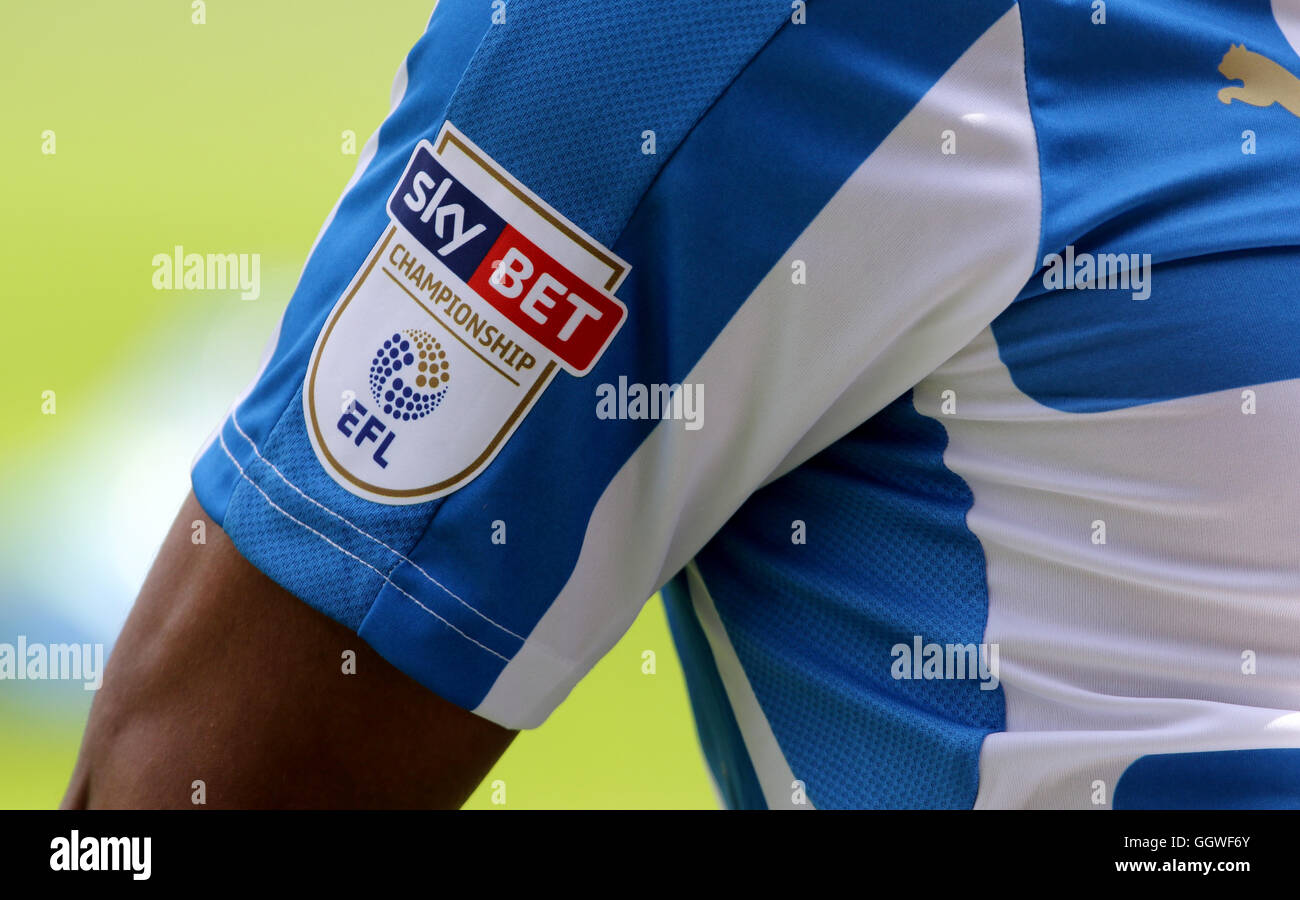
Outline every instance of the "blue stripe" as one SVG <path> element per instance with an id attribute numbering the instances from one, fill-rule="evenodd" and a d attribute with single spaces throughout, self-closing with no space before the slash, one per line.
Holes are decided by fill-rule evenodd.
<path id="1" fill-rule="evenodd" d="M 896 678 L 893 648 L 900 644 L 978 644 L 984 640 L 989 604 L 984 548 L 965 523 L 974 498 L 967 484 L 943 464 L 948 435 L 940 423 L 915 411 L 910 392 L 848 436 L 752 496 L 696 560 L 755 695 L 790 766 L 806 784 L 809 799 L 819 808 L 971 808 L 979 791 L 979 752 L 986 735 L 1005 728 L 1005 701 L 1001 685 L 986 690 L 978 678 Z M 794 522 L 804 523 L 805 544 L 792 542 Z"/>
<path id="2" fill-rule="evenodd" d="M 579 4 L 539 0 L 510 0 L 505 23 L 491 27 L 452 102 L 449 119 L 505 169 L 603 244 L 614 240 L 664 160 L 671 155 L 699 115 L 791 14 L 789 0 L 729 0 L 725 7 L 696 2 L 648 3 L 643 0 L 603 0 Z M 646 130 L 655 132 L 655 154 L 642 153 Z"/>
<path id="3" fill-rule="evenodd" d="M 1149 755 L 1139 758 L 1125 770 L 1115 788 L 1112 807 L 1116 809 L 1300 809 L 1300 749 L 1282 748 Z"/>
<path id="4" fill-rule="evenodd" d="M 1069 2 L 1032 3 L 1023 8 L 1029 100 L 1039 140 L 1045 221 L 1038 260 L 1073 245 L 1077 254 L 1151 254 L 1150 298 L 1135 299 L 1131 290 L 1048 289 L 1040 272 L 992 326 L 1001 356 L 1018 388 L 1043 405 L 1074 413 L 1102 412 L 1300 376 L 1300 311 L 1295 303 L 1294 276 L 1300 253 L 1300 118 L 1282 108 L 1220 103 L 1217 92 L 1233 83 L 1219 69 L 1231 46 L 1243 44 L 1300 77 L 1300 59 L 1277 26 L 1268 0 L 1151 0 L 1114 10 L 1103 27 Z M 1257 134 L 1257 154 L 1242 153 L 1246 131 Z"/>

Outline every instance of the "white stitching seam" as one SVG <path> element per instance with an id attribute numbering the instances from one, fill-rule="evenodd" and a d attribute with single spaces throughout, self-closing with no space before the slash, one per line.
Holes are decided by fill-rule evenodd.
<path id="1" fill-rule="evenodd" d="M 370 534 L 343 516 L 330 509 L 305 493 L 287 478 L 277 467 L 261 454 L 257 445 L 238 423 L 236 414 L 232 409 L 230 418 L 235 428 L 248 443 L 257 457 L 263 462 L 288 486 L 306 500 L 388 551 L 414 568 L 430 582 L 471 611 L 500 630 L 521 641 L 527 639 L 495 621 L 475 608 L 431 576 L 420 566 L 382 540 Z"/>
<path id="2" fill-rule="evenodd" d="M 476 640 L 462 631 L 422 603 L 416 598 L 397 585 L 385 574 L 364 560 L 334 542 L 328 537 L 290 514 L 276 504 L 256 482 L 247 475 L 244 469 L 230 451 L 222 434 L 217 433 L 223 450 L 238 470 L 241 477 L 256 489 L 271 507 L 289 519 L 312 533 L 342 553 L 372 570 L 396 590 L 458 634 L 472 643 L 508 663 L 510 659 Z"/>

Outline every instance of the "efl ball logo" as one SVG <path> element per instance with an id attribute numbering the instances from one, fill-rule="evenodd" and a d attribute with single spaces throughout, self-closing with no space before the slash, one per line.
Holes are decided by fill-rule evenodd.
<path id="1" fill-rule="evenodd" d="M 446 352 L 432 334 L 424 330 L 407 329 L 386 339 L 378 349 L 371 363 L 369 375 L 371 394 L 384 413 L 396 420 L 411 421 L 420 419 L 434 411 L 447 395 L 450 375 Z"/>

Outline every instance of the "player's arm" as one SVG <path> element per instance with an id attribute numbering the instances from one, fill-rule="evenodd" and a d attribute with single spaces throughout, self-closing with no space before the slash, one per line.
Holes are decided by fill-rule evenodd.
<path id="1" fill-rule="evenodd" d="M 353 633 L 295 598 L 246 561 L 190 494 L 170 532 L 116 644 L 91 714 L 64 808 L 189 808 L 201 780 L 209 807 L 272 808 L 460 807 L 516 734 L 445 701 L 388 664 Z M 192 522 L 205 521 L 207 544 L 192 543 Z M 348 651 L 355 653 L 355 675 L 345 663 Z"/>

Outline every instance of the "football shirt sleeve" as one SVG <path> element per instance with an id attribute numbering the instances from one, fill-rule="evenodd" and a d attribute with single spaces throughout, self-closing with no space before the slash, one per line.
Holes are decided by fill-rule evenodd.
<path id="1" fill-rule="evenodd" d="M 1023 281 L 1034 241 L 1022 228 L 992 224 L 980 233 L 981 256 L 922 261 L 909 256 L 906 234 L 866 235 L 864 202 L 911 215 L 934 193 L 961 224 L 963 189 L 937 185 L 905 141 L 880 158 L 908 105 L 881 101 L 865 83 L 851 97 L 874 113 L 864 119 L 809 100 L 798 79 L 825 93 L 827 74 L 862 72 L 854 42 L 793 22 L 785 0 L 744 0 L 722 15 L 694 3 L 664 11 L 634 1 L 560 5 L 517 0 L 500 22 L 480 3 L 443 0 L 396 79 L 395 103 L 314 246 L 261 371 L 196 459 L 193 481 L 198 499 L 251 562 L 310 605 L 351 628 L 398 668 L 447 699 L 508 727 L 537 726 L 630 625 L 643 602 L 693 555 L 755 489 L 824 445 L 924 375 L 988 322 L 980 297 L 1008 300 Z M 1006 69 L 971 75 L 1008 84 L 1009 124 L 985 129 L 958 164 L 1009 173 L 1014 189 L 995 196 L 971 188 L 967 202 L 1018 224 L 1036 215 L 1031 151 L 1018 114 L 1024 79 L 1012 55 Z M 873 286 L 861 269 L 864 240 L 916 283 Z M 897 65 L 915 65 L 915 48 L 899 47 Z M 817 46 L 835 51 L 811 65 Z"/>

